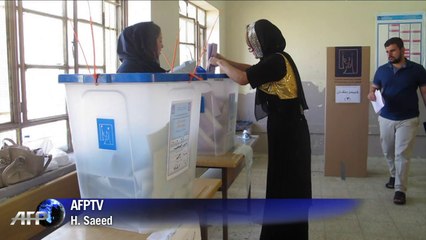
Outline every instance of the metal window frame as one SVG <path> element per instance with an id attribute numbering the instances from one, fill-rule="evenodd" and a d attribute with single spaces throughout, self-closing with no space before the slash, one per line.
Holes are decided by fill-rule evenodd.
<path id="1" fill-rule="evenodd" d="M 15 131 L 17 143 L 22 145 L 22 129 L 29 127 L 66 120 L 67 130 L 68 150 L 72 152 L 71 138 L 67 113 L 34 119 L 28 119 L 27 111 L 26 88 L 26 70 L 31 68 L 44 69 L 62 69 L 66 74 L 73 68 L 74 72 L 78 73 L 80 68 L 88 66 L 78 63 L 78 44 L 75 40 L 75 34 L 73 38 L 73 44 L 68 44 L 68 33 L 73 30 L 68 28 L 68 22 L 72 19 L 75 30 L 78 34 L 78 23 L 82 22 L 91 24 L 89 20 L 77 19 L 77 0 L 73 0 L 73 15 L 71 19 L 68 15 L 68 7 L 67 0 L 62 0 L 62 16 L 42 12 L 30 9 L 23 9 L 22 0 L 14 0 L 12 1 L 5 1 L 6 26 L 7 48 L 8 75 L 10 98 L 10 104 L 11 118 L 10 122 L 0 124 L 0 132 L 7 131 Z M 55 65 L 31 64 L 26 64 L 25 59 L 24 39 L 23 24 L 23 16 L 25 12 L 58 19 L 62 19 L 64 29 L 63 34 L 64 43 L 63 50 L 64 64 L 59 66 Z M 92 24 L 103 28 L 103 43 L 102 47 L 103 55 L 103 64 L 95 67 L 106 72 L 106 56 L 105 33 L 106 29 L 115 29 L 105 26 L 105 3 L 114 4 L 116 6 L 116 35 L 118 36 L 127 20 L 127 9 L 122 9 L 128 6 L 126 0 L 103 0 L 102 9 L 102 23 L 98 23 L 92 22 Z M 71 52 L 74 56 L 74 63 L 72 67 L 69 63 L 69 47 L 74 47 Z M 118 57 L 116 61 L 118 67 Z"/>
<path id="2" fill-rule="evenodd" d="M 204 37 L 203 42 L 206 43 L 207 41 L 207 35 L 206 37 L 207 29 L 207 24 L 206 25 L 206 26 L 201 25 L 198 21 L 198 11 L 200 10 L 204 12 L 204 22 L 207 23 L 207 16 L 207 11 L 204 9 L 192 3 L 187 0 L 183 0 L 186 4 L 186 15 L 179 13 L 179 19 L 184 18 L 193 20 L 195 29 L 194 34 L 195 34 L 194 38 L 195 42 L 195 52 L 196 54 L 195 59 L 198 60 L 202 54 L 202 50 L 203 51 L 205 46 L 201 46 L 200 34 L 200 30 L 204 32 L 203 37 Z M 195 7 L 196 11 L 196 17 L 194 18 L 188 16 L 188 5 Z M 207 61 L 207 57 L 205 53 L 202 60 L 201 58 L 201 65 L 205 64 Z M 179 44 L 186 45 L 192 45 L 192 44 L 185 42 L 183 42 L 179 41 Z"/>

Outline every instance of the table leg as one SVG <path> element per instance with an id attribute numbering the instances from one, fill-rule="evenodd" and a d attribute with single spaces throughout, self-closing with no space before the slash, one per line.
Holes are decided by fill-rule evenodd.
<path id="1" fill-rule="evenodd" d="M 208 226 L 206 225 L 201 225 L 200 229 L 201 233 L 201 240 L 208 240 Z"/>
<path id="2" fill-rule="evenodd" d="M 228 228 L 227 209 L 227 204 L 226 200 L 228 195 L 227 193 L 228 189 L 228 172 L 227 168 L 222 168 L 222 199 L 226 201 L 223 201 L 223 207 L 224 211 L 223 218 L 223 240 L 228 240 Z"/>

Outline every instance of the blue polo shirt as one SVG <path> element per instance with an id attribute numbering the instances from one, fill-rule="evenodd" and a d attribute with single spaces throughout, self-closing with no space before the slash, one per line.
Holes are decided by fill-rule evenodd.
<path id="1" fill-rule="evenodd" d="M 379 67 L 376 72 L 374 78 L 373 83 L 380 88 L 384 102 L 384 106 L 380 112 L 380 116 L 392 120 L 403 120 L 413 118 L 419 116 L 419 111 L 417 89 L 421 86 L 426 85 L 426 71 L 423 66 L 409 60 L 406 60 L 406 65 L 394 72 L 394 67 L 390 62 Z"/>

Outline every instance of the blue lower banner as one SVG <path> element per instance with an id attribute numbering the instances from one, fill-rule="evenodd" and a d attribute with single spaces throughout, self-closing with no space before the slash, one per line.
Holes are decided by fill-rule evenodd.
<path id="1" fill-rule="evenodd" d="M 230 199 L 226 200 L 218 199 L 46 199 L 35 210 L 39 217 L 34 218 L 46 227 L 52 227 L 68 222 L 72 225 L 112 225 L 132 222 L 137 224 L 178 223 L 199 223 L 203 225 L 216 225 L 223 224 L 225 220 L 227 224 L 245 224 L 249 223 L 266 224 L 284 224 L 332 217 L 342 215 L 355 210 L 362 202 L 358 199 Z M 28 220 L 17 215 L 13 220 Z"/>

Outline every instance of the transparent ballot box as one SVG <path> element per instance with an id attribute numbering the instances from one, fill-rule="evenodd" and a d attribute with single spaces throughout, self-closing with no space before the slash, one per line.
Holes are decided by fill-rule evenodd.
<path id="1" fill-rule="evenodd" d="M 65 84 L 68 111 L 80 191 L 82 198 L 191 198 L 196 163 L 201 94 L 196 85 L 202 81 L 189 81 L 189 74 L 176 74 L 126 73 L 124 74 L 100 74 L 95 84 L 93 75 L 71 74 L 59 75 L 59 82 Z"/>
<path id="2" fill-rule="evenodd" d="M 223 154 L 231 150 L 234 146 L 234 140 L 236 128 L 238 89 L 238 85 L 224 74 L 217 74 L 212 77 L 207 77 L 207 81 L 203 81 L 199 86 L 202 96 L 202 104 L 200 116 L 200 125 L 198 141 L 198 154 L 217 155 Z"/>

